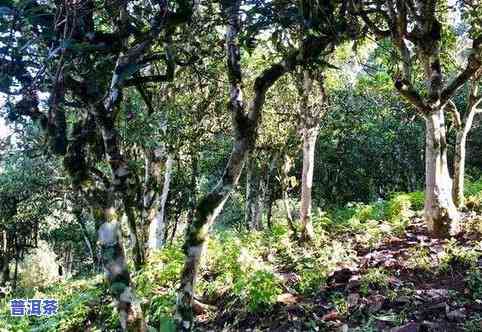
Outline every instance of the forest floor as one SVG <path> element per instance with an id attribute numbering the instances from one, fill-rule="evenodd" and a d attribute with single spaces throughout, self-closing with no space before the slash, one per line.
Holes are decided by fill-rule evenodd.
<path id="1" fill-rule="evenodd" d="M 480 271 L 482 267 L 482 250 L 481 241 L 482 217 L 472 212 L 465 212 L 462 221 L 464 231 L 452 240 L 431 238 L 421 217 L 413 217 L 404 232 L 399 237 L 389 236 L 374 248 L 361 243 L 355 243 L 356 259 L 347 266 L 341 265 L 331 272 L 325 285 L 311 296 L 301 295 L 289 286 L 301 277 L 294 272 L 284 271 L 279 273 L 284 282 L 285 292 L 278 296 L 276 304 L 261 314 L 254 314 L 231 308 L 224 310 L 222 301 L 216 302 L 216 315 L 207 314 L 204 323 L 202 315 L 198 317 L 201 322 L 198 327 L 203 330 L 227 331 L 368 331 L 412 332 L 419 331 L 482 331 L 482 277 Z M 342 237 L 341 241 L 348 240 Z"/>
<path id="2" fill-rule="evenodd" d="M 313 220 L 316 236 L 311 244 L 302 244 L 294 237 L 286 223 L 283 210 L 279 208 L 274 215 L 272 228 L 261 231 L 248 231 L 215 229 L 211 234 L 201 267 L 196 288 L 197 298 L 203 305 L 197 306 L 196 331 L 228 332 L 243 331 L 264 331 L 415 332 L 432 331 L 437 332 L 482 331 L 482 180 L 469 196 L 471 210 L 461 211 L 461 233 L 450 239 L 431 238 L 422 219 L 423 193 L 394 194 L 390 200 L 368 204 L 350 203 L 343 207 L 325 211 L 314 209 Z M 120 331 L 118 315 L 103 275 L 97 271 L 46 284 L 41 278 L 33 284 L 32 279 L 40 273 L 23 274 L 28 280 L 24 287 L 0 300 L 0 331 L 75 332 L 107 332 Z M 151 331 L 172 332 L 176 331 L 173 319 L 180 274 L 184 265 L 183 242 L 181 237 L 158 252 L 152 254 L 141 270 L 132 273 L 133 283 Z M 59 300 L 59 314 L 48 317 L 10 317 L 7 303 L 10 298 L 54 298 Z"/>

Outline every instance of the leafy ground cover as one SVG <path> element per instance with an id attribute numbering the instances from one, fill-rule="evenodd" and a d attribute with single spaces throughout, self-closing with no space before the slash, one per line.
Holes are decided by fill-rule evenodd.
<path id="1" fill-rule="evenodd" d="M 430 238 L 421 216 L 423 193 L 394 194 L 389 201 L 370 204 L 349 204 L 343 208 L 315 213 L 316 240 L 308 245 L 300 245 L 279 214 L 271 230 L 241 234 L 228 231 L 215 232 L 209 241 L 207 254 L 201 269 L 196 308 L 198 329 L 204 331 L 460 331 L 482 331 L 482 240 L 481 187 L 479 181 L 468 186 L 468 208 L 463 211 L 462 232 L 455 238 L 448 240 Z M 0 331 L 117 331 L 117 317 L 101 275 L 95 278 L 75 279 L 52 284 L 44 288 L 22 289 L 20 294 L 8 294 L 1 302 Z M 151 257 L 147 265 L 134 276 L 138 296 L 152 331 L 172 331 L 176 289 L 183 262 L 182 245 L 178 241 Z M 48 318 L 13 318 L 9 316 L 7 301 L 14 297 L 51 297 L 59 299 L 61 309 L 58 315 Z"/>

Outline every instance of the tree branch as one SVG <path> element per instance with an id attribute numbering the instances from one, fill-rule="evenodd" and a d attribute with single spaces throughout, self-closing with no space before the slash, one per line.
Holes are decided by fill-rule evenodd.
<path id="1" fill-rule="evenodd" d="M 403 79 L 397 78 L 395 82 L 395 86 L 399 93 L 413 105 L 417 108 L 417 110 L 425 114 L 428 110 L 428 106 L 424 102 L 421 97 L 408 81 Z"/>
<path id="2" fill-rule="evenodd" d="M 368 13 L 371 11 L 367 11 L 360 10 L 358 13 L 364 22 L 367 26 L 377 37 L 382 38 L 389 37 L 390 35 L 391 34 L 389 30 L 383 30 L 379 29 L 375 23 L 369 18 Z"/>
<path id="3" fill-rule="evenodd" d="M 173 77 L 173 75 L 168 74 L 164 74 L 162 75 L 141 76 L 131 78 L 131 79 L 126 80 L 124 86 L 128 87 L 129 86 L 134 86 L 140 84 L 154 83 L 163 82 L 168 82 L 172 81 Z"/>
<path id="4" fill-rule="evenodd" d="M 461 117 L 456 105 L 455 104 L 452 100 L 449 100 L 445 106 L 445 109 L 453 114 L 456 128 L 458 129 L 462 128 L 462 122 Z"/>
<path id="5" fill-rule="evenodd" d="M 473 41 L 472 51 L 468 59 L 467 65 L 465 69 L 442 91 L 441 96 L 441 105 L 445 104 L 465 82 L 473 76 L 478 70 L 482 65 L 481 53 L 482 51 L 482 36 Z"/>

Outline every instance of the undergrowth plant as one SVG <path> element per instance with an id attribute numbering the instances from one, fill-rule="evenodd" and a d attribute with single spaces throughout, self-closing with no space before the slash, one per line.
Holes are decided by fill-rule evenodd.
<path id="1" fill-rule="evenodd" d="M 468 269 L 473 268 L 477 265 L 478 258 L 480 255 L 476 250 L 463 247 L 457 244 L 457 242 L 455 239 L 451 239 L 444 247 L 444 249 L 439 258 L 439 269 L 441 273 L 453 271 L 459 269 Z"/>
<path id="2" fill-rule="evenodd" d="M 360 293 L 365 296 L 369 295 L 370 291 L 379 291 L 384 292 L 388 290 L 389 284 L 389 273 L 382 268 L 370 268 L 361 276 L 360 283 Z"/>

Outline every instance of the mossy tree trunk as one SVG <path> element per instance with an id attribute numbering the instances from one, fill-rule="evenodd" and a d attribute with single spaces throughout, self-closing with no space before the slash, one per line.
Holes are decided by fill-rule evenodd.
<path id="1" fill-rule="evenodd" d="M 73 212 L 80 227 L 84 241 L 92 260 L 94 270 L 97 265 L 97 257 L 95 253 L 95 242 L 92 238 L 87 228 L 83 213 L 83 209 L 81 208 L 75 208 L 74 207 Z"/>
<path id="2" fill-rule="evenodd" d="M 115 299 L 120 318 L 121 326 L 124 331 L 135 332 L 143 332 L 147 330 L 140 305 L 134 294 L 121 239 L 118 219 L 116 211 L 113 205 L 108 205 L 104 211 L 104 221 L 100 226 L 98 233 L 98 239 L 102 254 L 102 261 L 105 271 L 107 280 L 110 286 L 110 291 Z"/>
<path id="3" fill-rule="evenodd" d="M 264 205 L 266 208 L 267 213 L 266 214 L 266 221 L 268 229 L 272 229 L 272 210 L 274 201 L 275 193 L 275 189 L 274 175 L 278 162 L 278 155 L 276 152 L 272 157 L 267 171 L 266 178 L 266 192 L 264 201 Z"/>
<path id="4" fill-rule="evenodd" d="M 293 166 L 293 162 L 291 158 L 285 153 L 283 163 L 281 169 L 281 177 L 282 203 L 285 210 L 287 222 L 290 229 L 294 238 L 298 238 L 298 231 L 294 223 L 294 219 L 292 213 L 291 205 L 289 201 L 289 194 L 288 192 L 291 186 L 291 178 L 289 177 L 289 173 Z"/>
<path id="5" fill-rule="evenodd" d="M 10 251 L 9 236 L 6 230 L 2 230 L 0 233 L 0 286 L 4 286 L 6 282 L 10 281 L 10 272 L 9 265 L 11 259 L 9 249 Z"/>
<path id="6" fill-rule="evenodd" d="M 132 209 L 136 208 L 134 185 L 127 162 L 120 152 L 119 136 L 116 127 L 116 120 L 121 108 L 123 89 L 127 86 L 152 82 L 172 81 L 173 73 L 170 59 L 166 60 L 168 69 L 167 75 L 140 76 L 140 70 L 153 61 L 151 49 L 161 39 L 168 39 L 177 26 L 185 24 L 191 19 L 194 5 L 190 0 L 179 0 L 174 7 L 165 2 L 159 2 L 154 6 L 148 23 L 142 30 L 142 38 L 134 38 L 137 29 L 133 29 L 133 17 L 129 11 L 129 1 L 120 1 L 106 9 L 112 13 L 114 26 L 110 34 L 95 29 L 96 6 L 93 1 L 84 1 L 81 5 L 73 7 L 69 4 L 58 3 L 57 10 L 60 16 L 55 19 L 62 23 L 55 26 L 56 34 L 52 41 L 53 45 L 60 45 L 67 38 L 71 41 L 85 46 L 84 51 L 72 52 L 66 48 L 61 48 L 62 55 L 52 58 L 52 67 L 65 68 L 73 64 L 81 67 L 71 73 L 67 71 L 59 74 L 50 93 L 52 102 L 48 117 L 39 110 L 34 88 L 22 89 L 33 93 L 25 93 L 25 100 L 32 109 L 25 114 L 40 122 L 47 131 L 57 153 L 63 154 L 70 151 L 70 156 L 64 160 L 80 169 L 79 173 L 91 173 L 85 153 L 86 142 L 65 148 L 60 145 L 72 143 L 66 140 L 65 133 L 64 95 L 89 107 L 85 112 L 93 119 L 97 130 L 101 131 L 104 149 L 97 155 L 99 159 L 105 156 L 112 172 L 110 189 L 122 200 L 132 233 L 136 238 L 134 251 L 136 268 L 142 264 L 141 245 L 137 234 L 136 213 Z M 140 307 L 133 310 L 131 305 L 133 296 L 125 258 L 117 231 L 118 227 L 117 217 L 113 220 L 106 221 L 99 229 L 103 245 L 103 260 L 112 292 L 116 297 L 123 322 L 123 330 L 143 331 L 145 328 Z M 82 174 L 79 181 L 75 181 L 75 187 L 81 187 L 91 174 Z M 98 39 L 99 35 L 107 35 L 113 39 L 113 44 Z M 73 136 L 82 136 L 83 129 L 76 125 Z M 106 89 L 104 83 L 110 76 L 110 83 Z M 99 66 L 98 58 L 102 58 L 103 65 Z M 66 58 L 73 59 L 73 62 L 65 63 Z M 32 80 L 20 80 L 31 85 Z M 53 74 L 46 69 L 46 76 Z M 72 27 L 72 31 L 63 29 Z M 62 91 L 59 95 L 56 90 Z"/>
<path id="7" fill-rule="evenodd" d="M 319 131 L 320 123 L 324 108 L 325 93 L 323 87 L 322 78 L 316 80 L 315 75 L 319 74 L 305 68 L 299 76 L 298 83 L 300 99 L 300 104 L 301 130 L 303 145 L 303 160 L 301 190 L 300 215 L 301 225 L 301 241 L 310 242 L 314 240 L 315 235 L 311 218 L 312 198 L 312 192 L 314 165 L 315 146 Z M 319 91 L 313 91 L 314 84 L 319 82 Z"/>
<path id="8" fill-rule="evenodd" d="M 9 266 L 10 262 L 10 259 L 7 252 L 5 252 L 0 255 L 0 286 L 4 286 L 9 280 L 10 282 L 10 270 Z"/>
<path id="9" fill-rule="evenodd" d="M 245 224 L 248 230 L 261 230 L 262 228 L 261 220 L 262 214 L 263 184 L 263 180 L 261 176 L 259 166 L 255 156 L 252 153 L 248 158 L 246 169 L 246 199 L 245 220 Z"/>
<path id="10" fill-rule="evenodd" d="M 134 332 L 138 331 L 143 332 L 147 330 L 143 315 L 142 310 L 135 296 L 122 241 L 121 228 L 118 212 L 115 206 L 115 191 L 109 186 L 110 182 L 105 181 L 104 185 L 99 185 L 92 189 L 82 191 L 83 196 L 89 204 L 91 210 L 91 214 L 96 223 L 97 237 L 97 244 L 100 250 L 99 260 L 104 270 L 106 279 L 120 317 L 120 323 L 123 331 Z"/>
<path id="11" fill-rule="evenodd" d="M 162 189 L 159 196 L 155 201 L 151 209 L 150 213 L 151 217 L 149 221 L 149 237 L 148 242 L 150 252 L 151 251 L 160 249 L 164 244 L 164 234 L 166 227 L 165 223 L 166 203 L 168 197 L 173 168 L 174 159 L 173 159 L 172 155 L 168 154 L 164 169 L 164 179 Z"/>

